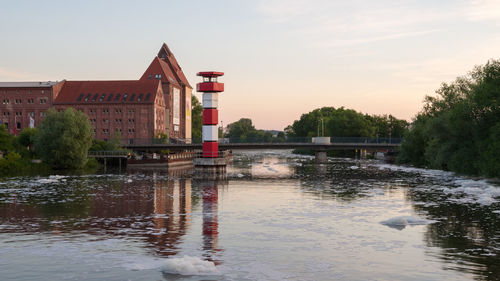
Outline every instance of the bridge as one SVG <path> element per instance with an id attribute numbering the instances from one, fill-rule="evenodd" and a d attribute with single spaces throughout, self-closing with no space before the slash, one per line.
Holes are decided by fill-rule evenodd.
<path id="1" fill-rule="evenodd" d="M 321 142 L 316 138 L 289 138 L 284 141 L 278 142 L 240 142 L 233 140 L 222 139 L 219 143 L 219 150 L 225 150 L 248 149 L 254 150 L 271 149 L 297 149 L 312 150 L 316 152 L 316 160 L 321 163 L 326 161 L 326 151 L 335 150 L 356 150 L 360 152 L 360 156 L 365 155 L 367 151 L 392 151 L 401 145 L 401 139 L 397 138 L 381 139 L 383 138 L 367 138 L 323 137 Z M 178 140 L 164 141 L 139 139 L 135 139 L 128 144 L 125 144 L 124 147 L 133 151 L 152 152 L 158 152 L 163 150 L 167 150 L 173 152 L 177 151 L 198 150 L 202 149 L 202 143 L 190 143 L 192 140 Z"/>
<path id="2" fill-rule="evenodd" d="M 275 143 L 219 143 L 219 147 L 221 150 L 236 149 L 299 149 L 322 150 L 326 151 L 331 150 L 354 150 L 358 149 L 375 150 L 391 150 L 400 146 L 400 143 L 333 143 L 325 144 L 309 143 L 281 142 Z M 155 152 L 153 151 L 168 150 L 173 151 L 194 150 L 202 149 L 202 144 L 198 143 L 194 144 L 180 143 L 153 143 L 149 144 L 140 143 L 136 144 L 129 144 L 124 146 L 125 148 L 133 150 Z"/>

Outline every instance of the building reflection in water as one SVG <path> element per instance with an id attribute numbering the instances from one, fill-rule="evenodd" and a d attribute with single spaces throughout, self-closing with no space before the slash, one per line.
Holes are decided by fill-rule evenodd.
<path id="1" fill-rule="evenodd" d="M 177 244 L 179 244 L 181 239 L 186 233 L 191 223 L 192 202 L 191 197 L 191 179 L 181 179 L 179 180 L 157 181 L 154 182 L 153 214 L 152 219 L 154 230 L 148 238 L 148 242 L 154 245 L 157 253 L 164 256 L 173 255 L 177 254 Z"/>
<path id="2" fill-rule="evenodd" d="M 178 253 L 184 238 L 192 226 L 194 220 L 192 213 L 194 208 L 202 208 L 202 215 L 195 220 L 202 224 L 202 241 L 200 246 L 206 259 L 218 263 L 215 255 L 221 251 L 218 245 L 218 192 L 220 183 L 203 181 L 194 182 L 189 178 L 173 178 L 172 174 L 136 174 L 131 174 L 130 179 L 96 178 L 91 180 L 69 179 L 59 184 L 48 185 L 32 189 L 26 188 L 15 194 L 0 193 L 0 233 L 9 233 L 16 234 L 49 233 L 53 235 L 60 235 L 61 240 L 72 239 L 71 235 L 88 234 L 99 239 L 105 239 L 110 236 L 125 237 L 147 242 L 146 246 L 159 256 L 170 256 Z"/>

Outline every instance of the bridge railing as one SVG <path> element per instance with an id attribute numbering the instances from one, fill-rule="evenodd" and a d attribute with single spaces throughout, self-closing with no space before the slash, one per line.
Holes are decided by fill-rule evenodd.
<path id="1" fill-rule="evenodd" d="M 96 158 L 101 157 L 126 157 L 130 154 L 129 153 L 128 151 L 88 151 L 88 157 L 92 157 Z"/>
<path id="2" fill-rule="evenodd" d="M 245 138 L 244 139 L 238 138 L 224 138 L 219 140 L 220 144 L 227 143 L 312 143 L 312 137 L 294 137 L 278 138 L 274 137 L 269 139 Z M 122 141 L 123 145 L 128 146 L 138 146 L 161 145 L 163 144 L 167 145 L 172 144 L 200 144 L 202 139 L 164 139 L 150 138 L 146 139 L 126 139 Z M 402 138 L 380 138 L 358 137 L 338 137 L 334 136 L 329 138 L 331 143 L 369 143 L 392 144 L 398 144 L 402 142 Z"/>
<path id="3" fill-rule="evenodd" d="M 402 138 L 377 138 L 357 137 L 331 137 L 330 140 L 331 143 L 368 143 L 389 144 L 399 144 L 402 142 Z"/>

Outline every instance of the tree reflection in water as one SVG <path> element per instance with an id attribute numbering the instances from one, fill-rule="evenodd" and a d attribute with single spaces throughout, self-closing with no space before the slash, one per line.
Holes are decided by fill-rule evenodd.
<path id="1" fill-rule="evenodd" d="M 479 280 L 500 280 L 500 221 L 497 214 L 492 211 L 499 209 L 497 204 L 489 206 L 482 206 L 478 204 L 452 203 L 446 200 L 447 195 L 437 189 L 433 191 L 426 188 L 422 189 L 416 185 L 411 187 L 407 194 L 408 200 L 413 203 L 414 208 L 419 214 L 424 214 L 430 219 L 435 219 L 439 222 L 427 226 L 427 230 L 424 238 L 428 247 L 440 247 L 438 257 L 443 260 L 446 268 L 475 274 Z"/>
<path id="2" fill-rule="evenodd" d="M 203 217 L 202 249 L 207 260 L 217 262 L 213 256 L 220 251 L 217 244 L 218 238 L 218 182 L 197 182 L 193 184 L 190 178 L 173 179 L 172 175 L 151 174 L 147 175 L 142 174 L 125 177 L 107 176 L 84 179 L 77 177 L 73 178 L 69 177 L 62 181 L 35 187 L 29 185 L 3 193 L 0 189 L 0 233 L 14 233 L 18 234 L 47 233 L 58 235 L 63 240 L 83 234 L 92 235 L 94 240 L 103 240 L 113 237 L 130 238 L 146 242 L 145 246 L 153 251 L 156 256 L 170 256 L 178 254 L 180 245 L 192 224 L 192 209 L 202 203 Z"/>

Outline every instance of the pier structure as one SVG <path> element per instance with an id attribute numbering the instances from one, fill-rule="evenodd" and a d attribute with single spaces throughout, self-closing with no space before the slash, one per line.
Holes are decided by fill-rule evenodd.
<path id="1" fill-rule="evenodd" d="M 225 75 L 223 72 L 209 71 L 196 73 L 197 75 L 202 77 L 203 81 L 197 84 L 197 91 L 203 93 L 202 101 L 203 111 L 202 142 L 202 153 L 198 157 L 194 159 L 194 163 L 196 175 L 203 178 L 219 178 L 224 176 L 226 171 L 227 159 L 224 154 L 219 152 L 218 137 L 218 94 L 224 91 L 224 84 L 217 81 L 217 77 Z"/>

